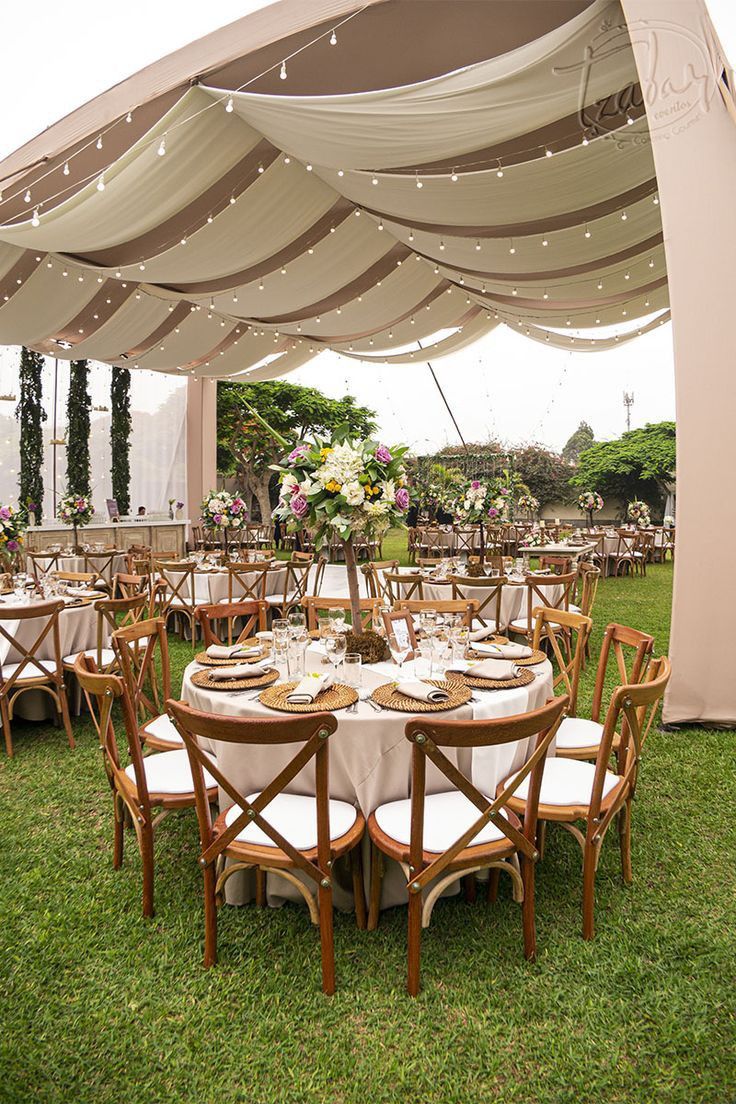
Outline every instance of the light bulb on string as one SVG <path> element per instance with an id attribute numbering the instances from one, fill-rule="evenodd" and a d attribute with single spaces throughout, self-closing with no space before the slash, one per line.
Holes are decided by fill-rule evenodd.
<path id="1" fill-rule="evenodd" d="M 26 203 L 30 203 L 31 201 L 31 193 L 30 189 L 27 189 L 25 194 L 24 197 L 24 202 Z"/>
<path id="2" fill-rule="evenodd" d="M 513 243 L 513 239 L 510 239 L 510 241 L 509 254 L 513 255 L 516 253 L 516 249 Z"/>
<path id="3" fill-rule="evenodd" d="M 288 155 L 284 157 L 284 164 L 288 166 L 291 162 L 291 161 L 290 157 Z"/>
<path id="4" fill-rule="evenodd" d="M 648 265 L 649 269 L 654 268 L 654 259 L 652 258 L 649 259 Z"/>
<path id="5" fill-rule="evenodd" d="M 411 242 L 415 241 L 414 240 L 414 234 L 413 229 L 410 229 L 408 240 Z"/>
<path id="6" fill-rule="evenodd" d="M 311 163 L 307 163 L 305 167 L 306 171 L 310 172 L 313 171 L 313 167 Z"/>
<path id="7" fill-rule="evenodd" d="M 549 298 L 549 294 L 547 290 L 545 290 L 543 294 L 543 298 L 544 300 L 548 300 Z"/>
<path id="8" fill-rule="evenodd" d="M 453 183 L 458 181 L 458 176 L 457 172 L 454 168 L 450 178 Z"/>
<path id="9" fill-rule="evenodd" d="M 100 193 L 105 190 L 104 174 L 101 174 L 98 180 L 97 185 L 97 189 Z"/>
<path id="10" fill-rule="evenodd" d="M 329 45 L 333 46 L 337 45 L 337 37 L 336 32 L 333 28 L 329 41 Z"/>
<path id="11" fill-rule="evenodd" d="M 653 202 L 655 206 L 659 206 L 659 199 L 658 195 L 655 194 L 653 198 Z"/>
<path id="12" fill-rule="evenodd" d="M 445 244 L 443 240 L 441 240 L 439 244 L 439 247 L 440 251 L 444 251 L 446 247 L 445 248 Z"/>
<path id="13" fill-rule="evenodd" d="M 382 220 L 379 220 L 378 224 L 377 225 L 378 230 L 381 231 L 384 229 L 384 225 Z"/>
<path id="14" fill-rule="evenodd" d="M 513 287 L 512 290 L 512 294 L 513 296 L 517 296 L 518 294 L 518 289 L 517 287 Z"/>
<path id="15" fill-rule="evenodd" d="M 225 112 L 232 113 L 234 110 L 234 106 L 233 97 L 234 96 L 230 95 L 227 100 L 225 107 Z"/>
<path id="16" fill-rule="evenodd" d="M 40 220 L 39 215 L 37 207 L 33 212 L 33 216 L 31 222 L 34 227 L 40 226 Z"/>
<path id="17" fill-rule="evenodd" d="M 164 134 L 161 139 L 157 152 L 158 156 L 164 156 L 166 153 L 166 135 Z"/>
<path id="18" fill-rule="evenodd" d="M 631 278 L 630 273 L 629 271 L 626 271 L 624 275 L 624 279 L 628 281 Z"/>
<path id="19" fill-rule="evenodd" d="M 102 135 L 100 134 L 97 139 L 96 146 L 97 150 L 102 150 L 103 146 L 103 144 Z"/>
<path id="20" fill-rule="evenodd" d="M 599 279 L 599 280 L 597 284 L 597 288 L 598 290 L 602 290 L 603 288 L 603 284 L 602 280 Z"/>
<path id="21" fill-rule="evenodd" d="M 628 217 L 627 212 L 623 210 L 620 217 L 622 221 L 626 221 Z"/>
<path id="22" fill-rule="evenodd" d="M 126 123 L 132 123 L 133 116 L 131 111 L 128 111 L 128 112 L 125 119 Z"/>
<path id="23" fill-rule="evenodd" d="M 498 161 L 498 167 L 496 173 L 497 177 L 499 178 L 503 178 L 504 174 L 500 159 Z"/>
<path id="24" fill-rule="evenodd" d="M 416 182 L 416 187 L 419 189 L 423 188 L 423 182 L 419 177 L 418 173 L 417 172 L 415 184 Z"/>
<path id="25" fill-rule="evenodd" d="M 552 151 L 547 147 L 545 147 L 544 151 L 545 155 L 547 158 L 551 158 L 553 155 Z"/>
<path id="26" fill-rule="evenodd" d="M 581 144 L 586 147 L 589 143 L 589 139 L 587 133 L 584 132 L 582 138 Z"/>
<path id="27" fill-rule="evenodd" d="M 543 238 L 541 243 L 543 247 L 547 247 L 549 244 L 547 237 Z"/>
<path id="28" fill-rule="evenodd" d="M 476 240 L 475 250 L 477 251 L 481 251 L 482 247 L 480 240 Z"/>
<path id="29" fill-rule="evenodd" d="M 62 173 L 63 171 L 63 175 L 68 176 L 70 173 L 69 165 L 68 161 L 66 161 L 63 168 Z"/>
<path id="30" fill-rule="evenodd" d="M 285 60 L 281 62 L 280 71 L 280 80 L 287 80 L 287 71 L 286 62 Z"/>
<path id="31" fill-rule="evenodd" d="M 590 239 L 592 235 L 588 225 L 586 223 L 585 225 L 584 236 L 586 239 Z"/>

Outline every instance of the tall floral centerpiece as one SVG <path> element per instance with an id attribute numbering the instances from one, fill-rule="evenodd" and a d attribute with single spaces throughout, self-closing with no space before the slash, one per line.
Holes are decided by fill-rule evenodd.
<path id="1" fill-rule="evenodd" d="M 641 500 L 633 500 L 628 504 L 627 511 L 627 517 L 633 524 L 640 528 L 648 528 L 651 524 L 650 508 L 647 503 Z"/>
<path id="2" fill-rule="evenodd" d="M 522 493 L 518 499 L 517 504 L 518 508 L 525 512 L 529 521 L 533 521 L 536 514 L 539 508 L 539 501 L 535 496 L 530 493 Z"/>
<path id="3" fill-rule="evenodd" d="M 502 479 L 497 479 L 482 481 L 476 479 L 468 482 L 463 489 L 462 493 L 455 506 L 457 520 L 467 524 L 477 524 L 479 528 L 479 552 L 480 564 L 484 563 L 485 555 L 485 525 L 496 524 L 501 521 L 508 503 L 509 489 Z"/>
<path id="4" fill-rule="evenodd" d="M 87 526 L 93 518 L 94 509 L 91 497 L 67 492 L 59 501 L 57 509 L 57 516 L 64 524 L 71 525 L 73 529 L 74 552 L 79 552 L 78 539 L 78 529 Z"/>
<path id="5" fill-rule="evenodd" d="M 300 443 L 273 469 L 279 472 L 280 499 L 273 515 L 283 521 L 289 533 L 307 526 L 312 530 L 316 547 L 321 548 L 336 533 L 342 543 L 347 571 L 353 626 L 352 630 L 357 636 L 362 633 L 357 569 L 353 538 L 358 533 L 374 538 L 402 520 L 410 501 L 403 458 L 408 450 L 407 446 L 387 446 L 375 440 L 351 439 L 348 425 L 335 430 L 331 439 Z"/>
<path id="6" fill-rule="evenodd" d="M 226 550 L 228 533 L 232 530 L 236 532 L 243 528 L 247 521 L 248 513 L 244 500 L 240 497 L 224 490 L 219 491 L 210 491 L 204 498 L 201 508 L 201 521 L 204 526 L 222 534 L 223 546 Z"/>
<path id="7" fill-rule="evenodd" d="M 604 501 L 601 495 L 596 491 L 586 491 L 581 494 L 578 499 L 578 506 L 586 515 L 588 527 L 593 527 L 593 517 L 594 513 L 599 512 L 604 507 Z"/>
<path id="8" fill-rule="evenodd" d="M 22 510 L 15 510 L 9 505 L 2 505 L 0 509 L 0 571 L 11 571 L 16 555 L 22 550 L 23 541 L 26 525 L 26 513 Z"/>

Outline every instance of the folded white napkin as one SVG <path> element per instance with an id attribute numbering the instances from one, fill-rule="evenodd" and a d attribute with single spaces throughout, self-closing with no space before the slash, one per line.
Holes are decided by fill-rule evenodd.
<path id="1" fill-rule="evenodd" d="M 473 649 L 479 654 L 485 655 L 491 658 L 502 660 L 516 660 L 530 658 L 532 655 L 532 649 L 528 646 L 515 643 L 511 643 L 503 645 L 497 644 L 486 644 L 480 643 Z"/>
<path id="2" fill-rule="evenodd" d="M 511 680 L 519 676 L 519 670 L 513 662 L 505 660 L 489 659 L 476 664 L 473 664 L 468 667 L 466 673 L 474 678 L 489 679 L 500 681 Z"/>
<path id="3" fill-rule="evenodd" d="M 260 646 L 253 646 L 247 647 L 241 644 L 235 644 L 230 646 L 218 645 L 210 645 L 206 650 L 206 655 L 211 658 L 216 659 L 223 659 L 240 658 L 254 656 L 261 654 L 261 650 Z"/>
<path id="4" fill-rule="evenodd" d="M 211 679 L 218 681 L 223 681 L 256 678 L 266 675 L 269 669 L 258 664 L 239 664 L 228 667 L 214 668 L 209 671 Z"/>
<path id="5" fill-rule="evenodd" d="M 332 674 L 317 675 L 310 674 L 305 676 L 287 696 L 287 702 L 294 704 L 311 704 L 321 692 L 328 689 L 334 681 Z"/>
<path id="6" fill-rule="evenodd" d="M 469 640 L 472 642 L 485 640 L 486 639 L 497 634 L 497 630 L 489 626 L 473 631 L 469 635 Z"/>
<path id="7" fill-rule="evenodd" d="M 406 680 L 397 684 L 397 689 L 399 693 L 416 700 L 431 703 L 443 702 L 449 700 L 449 694 L 444 690 L 430 685 L 424 682 L 417 680 Z"/>

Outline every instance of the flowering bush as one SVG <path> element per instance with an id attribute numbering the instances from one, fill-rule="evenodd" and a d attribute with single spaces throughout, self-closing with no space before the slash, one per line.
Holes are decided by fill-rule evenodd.
<path id="1" fill-rule="evenodd" d="M 628 519 L 641 528 L 645 528 L 651 525 L 650 511 L 649 507 L 644 501 L 638 500 L 634 500 L 628 504 L 627 511 L 627 515 Z"/>
<path id="2" fill-rule="evenodd" d="M 280 501 L 273 515 L 285 522 L 289 533 L 308 525 L 313 530 L 317 548 L 327 542 L 333 532 L 346 542 L 356 533 L 377 534 L 402 521 L 410 502 L 403 457 L 408 450 L 406 446 L 387 446 L 374 440 L 350 440 L 348 426 L 341 426 L 335 432 L 331 441 L 302 442 L 274 469 L 280 473 Z"/>
<path id="3" fill-rule="evenodd" d="M 23 511 L 14 511 L 12 507 L 8 505 L 0 506 L 0 559 L 11 557 L 21 549 L 26 526 L 26 517 Z"/>
<path id="4" fill-rule="evenodd" d="M 539 501 L 535 496 L 530 493 L 523 493 L 518 499 L 517 505 L 519 509 L 526 511 L 530 517 L 539 509 Z"/>
<path id="5" fill-rule="evenodd" d="M 602 496 L 597 491 L 588 491 L 582 493 L 578 499 L 578 505 L 581 510 L 590 514 L 602 510 L 604 503 Z"/>
<path id="6" fill-rule="evenodd" d="M 94 516 L 94 509 L 91 497 L 86 495 L 79 495 L 68 492 L 59 501 L 57 509 L 57 516 L 64 524 L 71 525 L 76 529 L 88 525 Z"/>
<path id="7" fill-rule="evenodd" d="M 243 527 L 247 521 L 248 513 L 244 500 L 226 491 L 210 491 L 203 501 L 201 507 L 201 521 L 206 528 L 213 529 L 230 529 L 237 530 Z M 178 504 L 176 508 L 180 509 L 182 505 Z"/>

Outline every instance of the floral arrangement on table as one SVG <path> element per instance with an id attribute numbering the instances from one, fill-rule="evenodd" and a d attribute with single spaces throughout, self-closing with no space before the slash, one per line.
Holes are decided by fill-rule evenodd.
<path id="1" fill-rule="evenodd" d="M 523 547 L 540 547 L 546 543 L 546 538 L 543 530 L 539 528 L 535 527 L 523 537 Z"/>
<path id="2" fill-rule="evenodd" d="M 28 523 L 34 525 L 39 524 L 41 520 L 40 516 L 41 512 L 39 505 L 30 499 L 26 502 L 25 510 L 27 515 Z"/>
<path id="3" fill-rule="evenodd" d="M 244 500 L 240 497 L 224 490 L 208 492 L 201 505 L 201 521 L 205 528 L 217 531 L 221 529 L 224 542 L 227 536 L 227 530 L 239 530 L 247 523 L 248 513 Z"/>
<path id="4" fill-rule="evenodd" d="M 525 511 L 530 521 L 539 509 L 540 502 L 535 496 L 530 493 L 523 493 L 518 497 L 517 505 L 519 509 Z"/>
<path id="5" fill-rule="evenodd" d="M 640 528 L 648 528 L 651 524 L 650 508 L 647 503 L 641 500 L 634 500 L 627 505 L 627 518 Z"/>
<path id="6" fill-rule="evenodd" d="M 4 568 L 9 571 L 14 556 L 22 549 L 24 535 L 27 523 L 25 511 L 21 510 L 15 510 L 9 505 L 2 505 L 0 509 L 0 569 Z"/>
<path id="7" fill-rule="evenodd" d="M 458 520 L 466 524 L 477 524 L 479 528 L 479 564 L 483 565 L 485 557 L 485 526 L 489 524 L 493 525 L 501 522 L 509 500 L 510 489 L 501 477 L 485 481 L 473 480 L 466 483 L 460 497 L 455 506 L 455 515 Z"/>
<path id="8" fill-rule="evenodd" d="M 670 515 L 665 515 L 663 521 L 664 527 L 669 528 L 673 528 L 675 525 L 675 520 L 674 516 Z"/>
<path id="9" fill-rule="evenodd" d="M 280 499 L 273 515 L 284 523 L 289 533 L 307 527 L 312 531 L 317 549 L 328 542 L 335 533 L 342 542 L 347 570 L 353 620 L 353 632 L 361 633 L 357 570 L 352 540 L 355 534 L 375 536 L 402 522 L 410 503 L 403 460 L 409 446 L 397 445 L 387 446 L 373 439 L 352 440 L 348 426 L 344 425 L 335 430 L 331 439 L 300 443 L 273 469 L 279 473 Z"/>
<path id="10" fill-rule="evenodd" d="M 170 498 L 168 501 L 169 511 L 169 516 L 172 520 L 178 512 L 183 509 L 184 503 L 180 501 L 178 501 L 174 498 Z"/>
<path id="11" fill-rule="evenodd" d="M 67 492 L 59 501 L 57 507 L 57 516 L 59 520 L 73 527 L 75 552 L 77 549 L 77 530 L 86 526 L 91 522 L 94 514 L 94 506 L 90 496 Z"/>
<path id="12" fill-rule="evenodd" d="M 601 495 L 596 491 L 588 491 L 581 493 L 578 499 L 578 506 L 587 516 L 589 526 L 592 527 L 593 523 L 593 514 L 603 509 L 604 501 Z"/>

